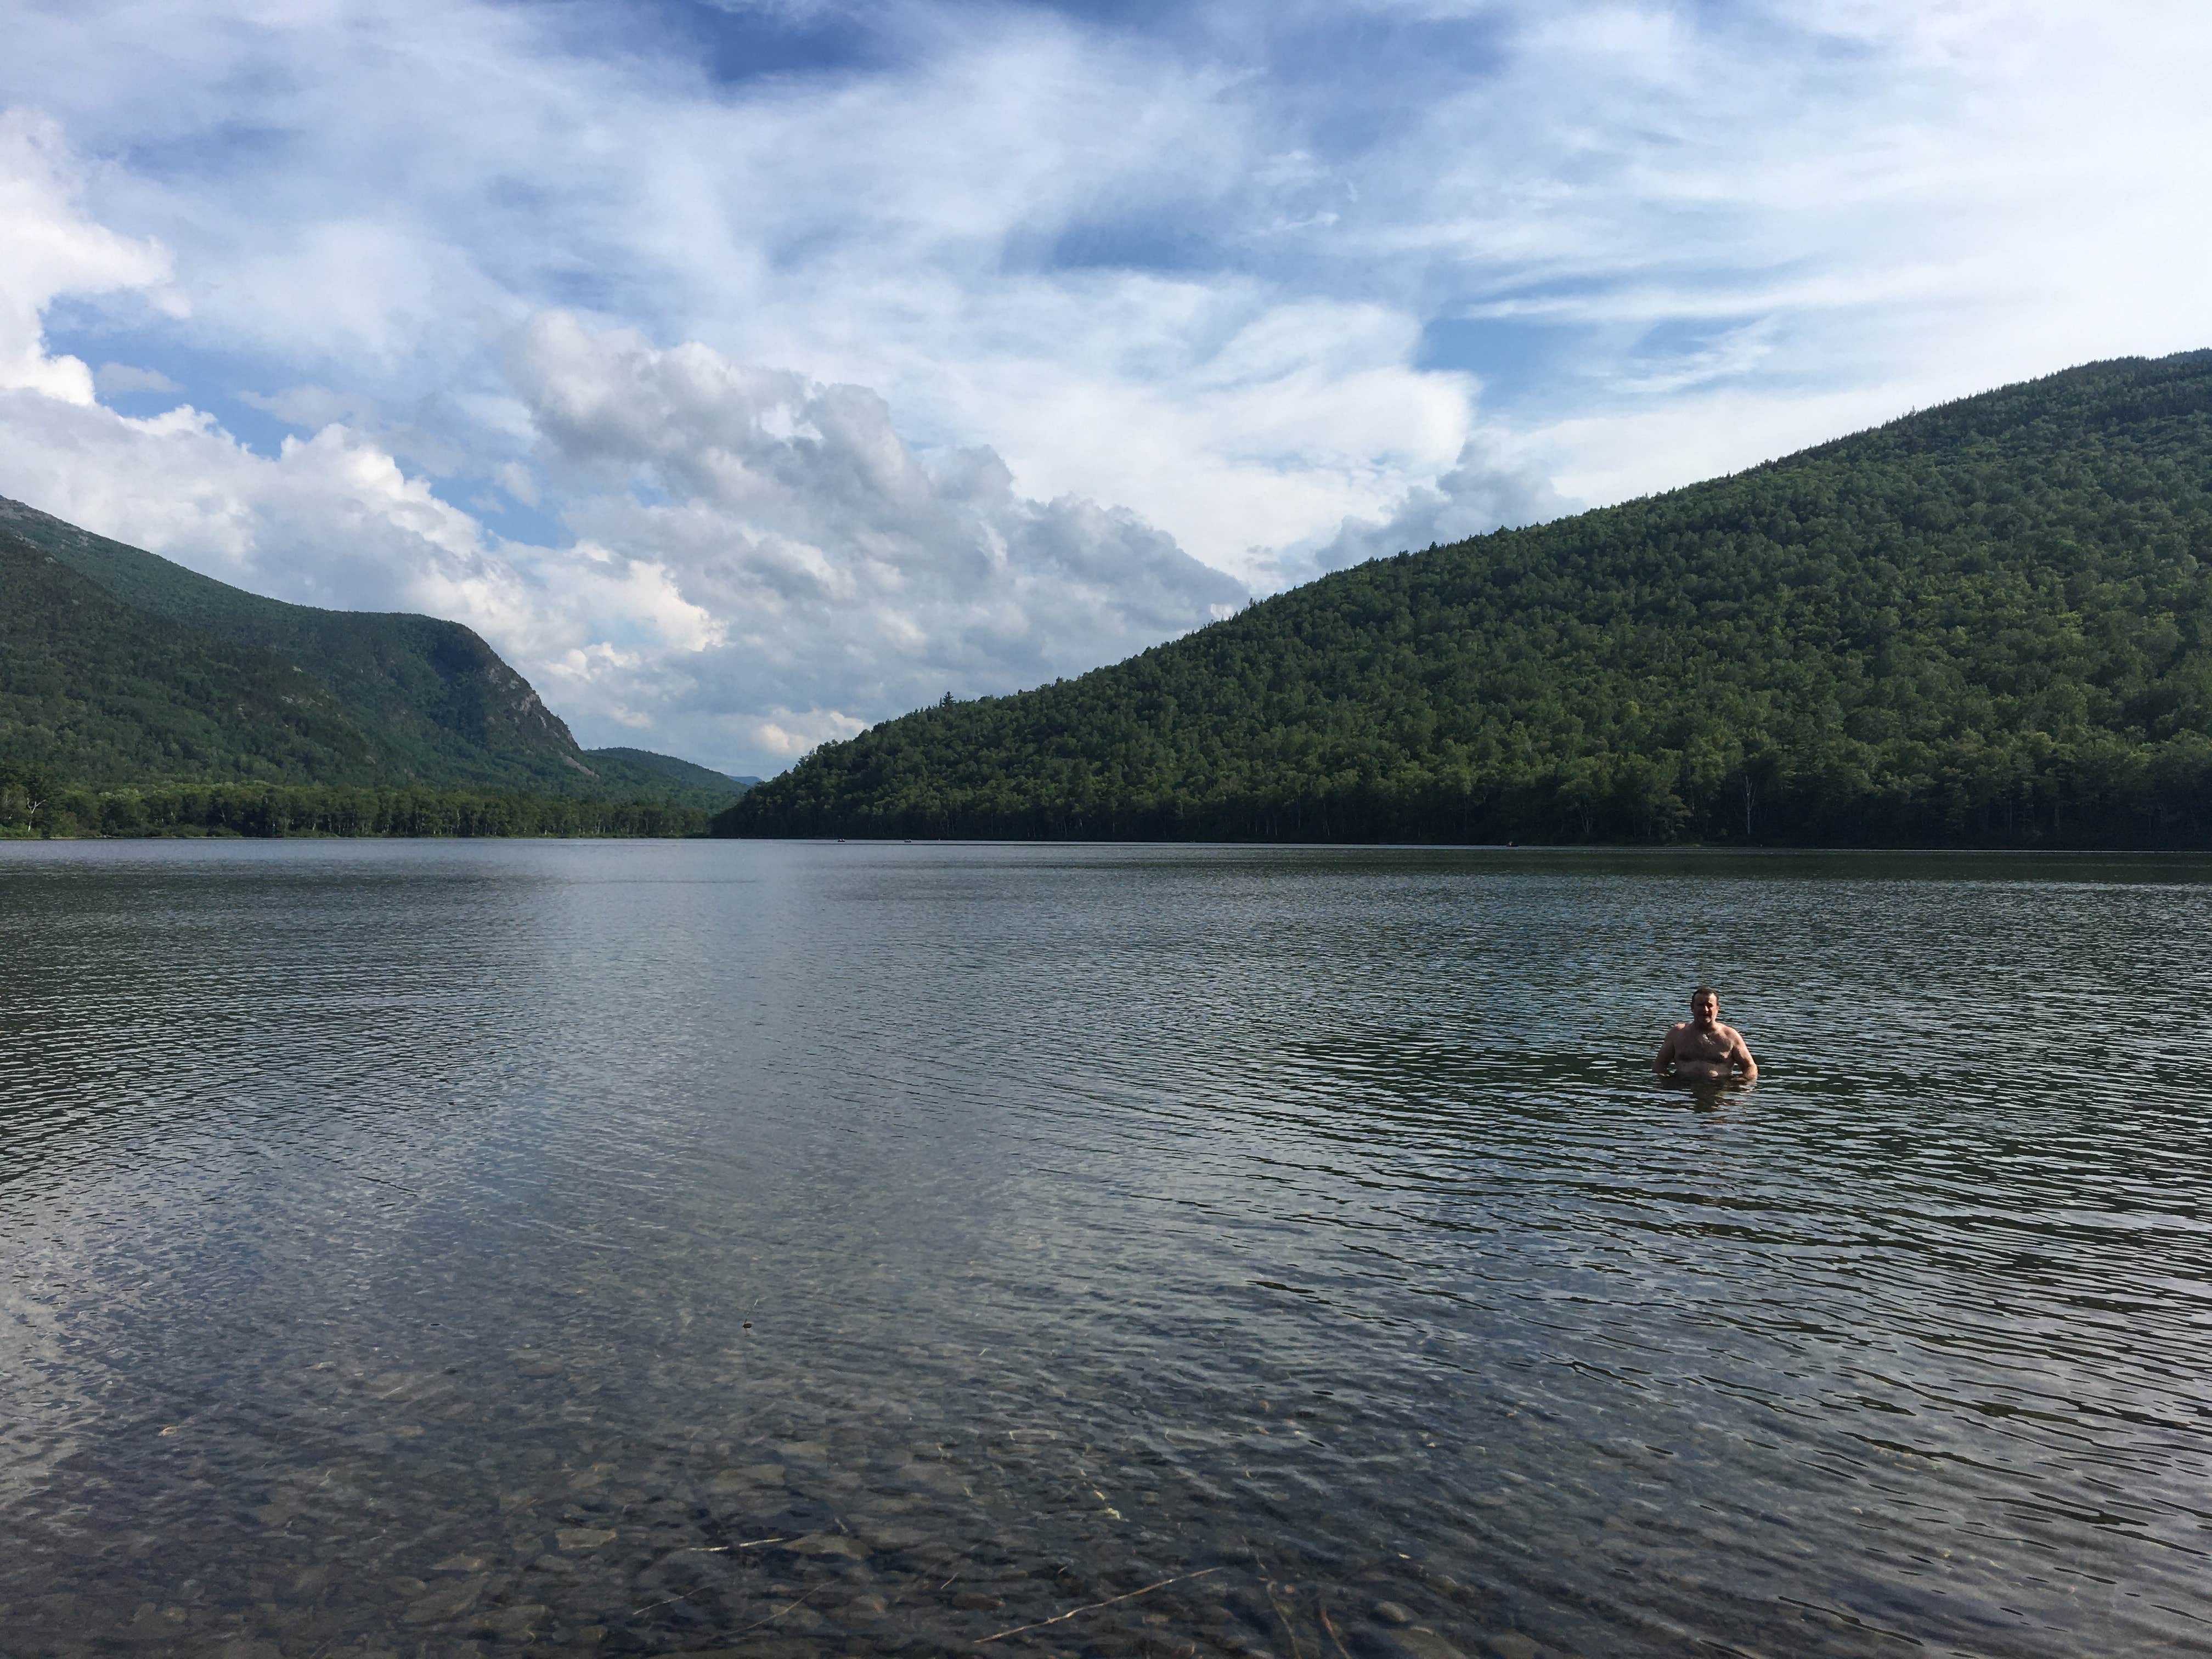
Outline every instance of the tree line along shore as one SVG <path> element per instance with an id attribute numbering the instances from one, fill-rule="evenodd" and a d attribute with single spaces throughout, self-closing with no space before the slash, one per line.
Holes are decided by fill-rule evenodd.
<path id="1" fill-rule="evenodd" d="M 36 770 L 0 765 L 0 838 L 161 837 L 545 837 L 644 838 L 696 836 L 706 833 L 710 814 L 704 806 L 650 801 L 603 801 L 507 793 L 424 788 L 243 783 L 95 788 L 58 783 Z"/>

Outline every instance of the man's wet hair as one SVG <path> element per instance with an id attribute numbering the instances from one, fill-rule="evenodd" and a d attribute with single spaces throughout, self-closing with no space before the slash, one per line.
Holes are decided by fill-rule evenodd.
<path id="1" fill-rule="evenodd" d="M 1717 1003 L 1717 993 L 1709 985 L 1700 984 L 1693 991 L 1690 1000 L 1692 1005 L 1707 997 L 1712 997 Z"/>

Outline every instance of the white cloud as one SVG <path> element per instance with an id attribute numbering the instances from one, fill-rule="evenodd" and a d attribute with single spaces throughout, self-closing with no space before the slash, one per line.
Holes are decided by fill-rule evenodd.
<path id="1" fill-rule="evenodd" d="M 423 608 L 424 599 L 473 587 L 487 594 L 501 586 L 489 543 L 474 520 L 402 473 L 389 453 L 341 426 L 330 426 L 309 440 L 289 439 L 273 459 L 245 449 L 207 413 L 185 406 L 149 419 L 129 419 L 104 408 L 20 391 L 0 394 L 0 447 L 6 454 L 10 493 L 96 532 L 166 553 L 222 580 L 300 602 L 356 608 Z M 471 606 L 480 614 L 498 607 L 481 596 Z"/>
<path id="2" fill-rule="evenodd" d="M 76 208 L 82 185 L 57 125 L 21 108 L 0 112 L 0 390 L 27 389 L 71 404 L 89 404 L 95 396 L 93 374 L 81 360 L 48 353 L 42 319 L 46 307 L 60 295 L 103 295 L 125 290 L 153 290 L 159 299 L 171 271 L 168 257 L 157 243 L 118 236 L 85 217 Z"/>
<path id="3" fill-rule="evenodd" d="M 780 708 L 751 724 L 755 738 L 761 747 L 782 762 L 798 759 L 823 742 L 850 738 L 866 728 L 869 723 L 835 710 L 795 712 Z"/>
<path id="4" fill-rule="evenodd" d="M 1539 325 L 1574 344 L 1552 385 L 1525 399 L 1520 431 L 1566 491 L 1603 501 L 1730 470 L 1833 432 L 1818 423 L 1845 409 L 1871 419 L 2102 356 L 2165 353 L 2207 343 L 2200 272 L 2212 261 L 2212 221 L 2191 205 L 2212 197 L 2212 115 L 2197 89 L 2212 72 L 2212 12 L 2154 0 L 2116 12 L 2053 3 L 1869 3 L 1523 9 L 1498 76 L 1435 101 L 1374 163 L 1379 210 L 1356 228 L 1382 258 L 1454 272 L 1453 316 Z"/>
<path id="5" fill-rule="evenodd" d="M 1400 306 L 1334 299 L 1219 267 L 1182 276 L 1147 272 L 1113 252 L 1084 271 L 1054 269 L 1054 245 L 1197 216 L 1241 234 L 1313 216 L 1310 192 L 1343 185 L 1296 152 L 1247 72 L 1035 15 L 908 21 L 906 56 L 872 72 L 778 79 L 727 94 L 640 35 L 611 55 L 565 32 L 589 12 L 414 3 L 368 9 L 334 4 L 318 23 L 218 4 L 110 11 L 104 74 L 82 79 L 82 27 L 27 29 L 22 62 L 94 142 L 185 147 L 204 159 L 184 176 L 112 178 L 106 199 L 181 248 L 196 338 L 309 371 L 298 378 L 404 407 L 432 385 L 457 400 L 496 390 L 489 341 L 551 299 L 664 339 L 700 339 L 741 362 L 791 362 L 821 380 L 875 386 L 927 447 L 991 442 L 1036 492 L 1128 503 L 1204 560 L 1252 580 L 1273 572 L 1249 548 L 1289 542 L 1448 468 L 1468 434 L 1466 378 L 1408 368 L 1419 319 Z M 268 139 L 232 150 L 209 138 L 240 124 L 233 85 L 255 82 L 251 125 Z M 180 82 L 175 58 L 216 59 Z"/>
<path id="6" fill-rule="evenodd" d="M 175 393 L 183 390 L 180 385 L 160 372 L 112 362 L 103 363 L 93 371 L 93 385 L 101 397 L 143 393 Z"/>
<path id="7" fill-rule="evenodd" d="M 1575 504 L 1561 497 L 1526 461 L 1509 455 L 1496 439 L 1474 439 L 1463 447 L 1456 465 L 1431 484 L 1418 484 L 1406 492 L 1382 521 L 1346 517 L 1329 539 L 1309 554 L 1296 554 L 1287 567 L 1293 577 L 1338 569 L 1376 557 L 1454 542 L 1494 530 L 1544 521 L 1571 511 Z"/>
<path id="8" fill-rule="evenodd" d="M 1134 514 L 1068 495 L 1045 502 L 1021 495 L 1006 465 L 988 447 L 919 454 L 896 432 L 885 402 L 872 391 L 740 364 L 702 344 L 658 349 L 632 331 L 594 332 L 573 316 L 554 313 L 533 320 L 512 343 L 510 370 L 544 436 L 543 471 L 597 485 L 571 500 L 569 522 L 606 559 L 650 560 L 683 600 L 715 620 L 717 634 L 690 641 L 690 657 L 656 659 L 648 676 L 607 661 L 629 704 L 658 698 L 674 727 L 694 730 L 721 712 L 757 711 L 756 740 L 779 755 L 787 742 L 850 733 L 851 721 L 914 708 L 943 693 L 1000 692 L 1094 665 L 1206 622 L 1244 597 L 1240 585 L 1191 558 Z"/>

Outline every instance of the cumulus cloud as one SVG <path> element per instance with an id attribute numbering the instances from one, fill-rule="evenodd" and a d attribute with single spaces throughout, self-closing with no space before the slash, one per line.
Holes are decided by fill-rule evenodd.
<path id="1" fill-rule="evenodd" d="M 1129 512 L 1068 495 L 1042 501 L 1022 495 L 1008 466 L 988 447 L 920 455 L 897 433 L 884 399 L 866 387 L 823 385 L 792 372 L 741 364 L 698 343 L 659 349 L 631 331 L 596 332 L 569 314 L 548 313 L 521 329 L 509 349 L 510 373 L 542 435 L 545 471 L 598 485 L 572 502 L 568 520 L 589 547 L 654 563 L 684 597 L 718 620 L 686 660 L 663 659 L 625 695 L 660 699 L 671 721 L 690 724 L 733 704 L 757 745 L 781 754 L 941 696 L 1000 692 L 1091 667 L 1231 612 L 1246 591 Z M 625 665 L 584 654 L 563 665 L 578 689 Z"/>
<path id="2" fill-rule="evenodd" d="M 1501 528 L 1540 522 L 1562 515 L 1574 507 L 1524 461 L 1508 456 L 1496 439 L 1471 439 L 1462 451 L 1455 465 L 1434 481 L 1407 490 L 1383 520 L 1346 518 L 1332 538 L 1311 552 L 1286 562 L 1293 575 L 1342 568 L 1373 558 L 1455 541 Z"/>
<path id="3" fill-rule="evenodd" d="M 303 603 L 362 609 L 425 609 L 432 600 L 471 622 L 499 610 L 490 596 L 504 585 L 491 545 L 471 516 L 439 500 L 422 481 L 406 478 L 388 453 L 338 425 L 306 439 L 289 439 L 273 458 L 245 448 L 209 414 L 186 405 L 149 419 L 129 419 L 101 405 L 59 400 L 35 392 L 0 392 L 0 449 L 4 449 L 9 493 L 94 531 L 166 553 L 222 580 Z"/>
<path id="4" fill-rule="evenodd" d="M 91 404 L 95 392 L 93 374 L 79 358 L 48 353 L 43 313 L 58 296 L 143 290 L 174 307 L 175 301 L 163 291 L 170 273 L 169 256 L 157 243 L 116 235 L 76 210 L 78 173 L 57 123 L 26 109 L 0 111 L 0 390 L 25 389 L 74 404 Z"/>
<path id="5" fill-rule="evenodd" d="M 304 382 L 405 411 L 434 390 L 454 405 L 499 393 L 495 342 L 520 319 L 551 305 L 883 393 L 908 437 L 932 449 L 990 442 L 1034 494 L 1125 503 L 1200 559 L 1248 581 L 1273 579 L 1272 548 L 1351 513 L 1376 513 L 1411 484 L 1447 468 L 1468 434 L 1469 377 L 1412 367 L 1421 319 L 1396 296 L 1334 295 L 1258 268 L 1233 248 L 1158 269 L 1155 226 L 1206 224 L 1206 238 L 1287 247 L 1345 179 L 1297 161 L 1301 145 L 1245 65 L 1020 7 L 970 15 L 910 5 L 867 13 L 900 48 L 860 66 L 809 66 L 725 88 L 686 52 L 696 33 L 656 31 L 628 9 L 400 1 L 370 8 L 341 3 L 307 23 L 228 0 L 166 7 L 122 0 L 92 22 L 38 11 L 15 31 L 17 84 L 64 111 L 80 143 L 191 159 L 190 167 L 114 170 L 101 179 L 101 206 L 177 248 L 193 345 L 283 367 L 240 380 L 252 390 Z M 87 34 L 100 40 L 99 74 L 88 75 Z"/>

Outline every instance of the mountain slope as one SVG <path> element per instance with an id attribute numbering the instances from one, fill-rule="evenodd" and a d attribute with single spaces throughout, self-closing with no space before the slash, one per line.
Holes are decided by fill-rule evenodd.
<path id="1" fill-rule="evenodd" d="M 742 790 L 720 774 L 639 750 L 610 750 L 588 757 L 526 681 L 465 626 L 420 615 L 337 611 L 296 605 L 247 592 L 0 497 L 0 760 L 44 767 L 81 784 L 122 784 L 240 780 L 307 783 L 415 784 L 718 805 Z M 57 631 L 42 635 L 28 618 L 47 617 Z"/>
<path id="2" fill-rule="evenodd" d="M 2212 832 L 2212 353 L 2096 364 L 1934 410 L 1727 478 L 1550 524 L 1382 560 L 1322 579 L 1114 667 L 1018 696 L 927 708 L 822 750 L 720 817 L 720 834 L 1172 836 L 1322 840 L 1660 840 L 2206 843 Z"/>
<path id="3" fill-rule="evenodd" d="M 126 605 L 35 547 L 0 532 L 0 755 L 21 765 L 97 778 L 184 775 L 241 781 L 280 779 L 312 775 L 344 782 L 367 779 L 380 770 L 380 747 L 325 687 L 274 653 L 168 626 Z"/>

